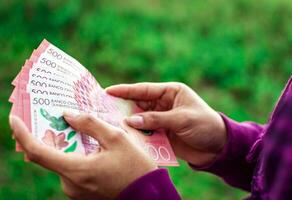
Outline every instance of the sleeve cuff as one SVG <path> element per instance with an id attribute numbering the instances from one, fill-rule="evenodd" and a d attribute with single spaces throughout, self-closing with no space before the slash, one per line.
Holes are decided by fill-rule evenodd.
<path id="1" fill-rule="evenodd" d="M 175 200 L 179 200 L 181 199 L 172 182 L 170 178 L 166 169 L 157 169 L 139 178 L 129 185 L 126 189 L 122 191 L 118 197 L 117 196 L 116 200 L 146 200 L 150 199 L 155 200 L 170 199 Z"/>

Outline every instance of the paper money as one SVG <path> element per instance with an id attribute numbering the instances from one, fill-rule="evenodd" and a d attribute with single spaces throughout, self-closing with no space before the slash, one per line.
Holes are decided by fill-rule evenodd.
<path id="1" fill-rule="evenodd" d="M 84 154 L 89 154 L 96 151 L 99 147 L 98 141 L 86 135 L 73 130 L 66 122 L 62 116 L 64 111 L 70 111 L 76 113 L 88 113 L 107 122 L 119 128 L 124 128 L 121 124 L 124 118 L 133 114 L 143 111 L 134 102 L 114 97 L 107 94 L 88 70 L 75 59 L 53 45 L 46 40 L 43 40 L 37 49 L 33 51 L 30 57 L 24 64 L 20 72 L 12 82 L 15 87 L 9 99 L 12 104 L 11 114 L 17 116 L 22 119 L 33 135 L 36 140 L 43 144 L 64 152 L 76 152 Z M 136 132 L 132 135 L 136 144 L 148 153 L 150 157 L 156 161 L 159 166 L 176 166 L 178 164 L 167 137 L 163 130 L 157 130 L 148 134 Z M 22 151 L 21 146 L 16 143 L 16 151 Z"/>

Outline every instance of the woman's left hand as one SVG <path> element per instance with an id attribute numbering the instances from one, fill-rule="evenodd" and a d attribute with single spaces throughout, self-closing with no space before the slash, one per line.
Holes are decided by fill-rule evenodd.
<path id="1" fill-rule="evenodd" d="M 99 141 L 101 147 L 100 151 L 85 156 L 77 153 L 65 153 L 41 144 L 35 140 L 23 122 L 19 118 L 12 116 L 10 122 L 15 138 L 21 145 L 29 160 L 57 173 L 60 175 L 64 192 L 71 199 L 114 199 L 133 181 L 151 171 L 155 170 L 157 167 L 153 160 L 147 156 L 145 152 L 134 144 L 125 131 L 114 127 L 92 116 L 85 114 L 74 116 L 68 113 L 64 116 L 67 122 L 76 130 L 89 135 Z"/>

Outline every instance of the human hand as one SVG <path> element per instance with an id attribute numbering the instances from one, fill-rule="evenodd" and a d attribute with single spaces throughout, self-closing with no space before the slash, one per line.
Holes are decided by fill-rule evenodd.
<path id="1" fill-rule="evenodd" d="M 126 120 L 129 125 L 137 129 L 152 130 L 162 128 L 167 130 L 170 142 L 177 156 L 195 165 L 200 166 L 205 165 L 213 161 L 214 159 L 221 150 L 226 142 L 226 134 L 225 125 L 220 115 L 206 104 L 191 88 L 181 83 L 140 83 L 136 84 L 123 84 L 109 87 L 106 90 L 109 94 L 115 96 L 136 101 L 137 105 L 145 111 L 145 112 L 134 115 Z"/>
<path id="2" fill-rule="evenodd" d="M 61 176 L 61 180 L 64 192 L 71 200 L 88 199 L 115 199 L 119 194 L 125 188 L 136 179 L 157 168 L 154 162 L 147 156 L 143 150 L 139 148 L 133 143 L 126 132 L 120 129 L 114 127 L 104 122 L 89 115 L 84 114 L 76 116 L 68 113 L 64 115 L 67 122 L 76 130 L 89 135 L 99 141 L 101 147 L 100 151 L 85 156 L 77 153 L 64 153 L 47 146 L 42 145 L 35 140 L 23 122 L 19 118 L 12 116 L 10 122 L 15 139 L 20 143 L 29 160 L 57 173 Z M 127 127 L 127 131 L 137 131 L 135 130 Z"/>

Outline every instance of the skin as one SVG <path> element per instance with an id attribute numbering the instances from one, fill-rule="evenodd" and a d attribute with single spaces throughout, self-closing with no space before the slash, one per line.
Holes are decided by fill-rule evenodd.
<path id="1" fill-rule="evenodd" d="M 75 153 L 64 153 L 44 145 L 39 144 L 33 137 L 25 125 L 19 118 L 12 116 L 10 119 L 10 123 L 15 139 L 21 144 L 28 159 L 33 162 L 59 174 L 65 194 L 72 200 L 87 199 L 115 199 L 121 191 L 138 178 L 156 169 L 156 164 L 146 155 L 144 151 L 135 145 L 129 134 L 89 115 L 84 114 L 76 116 L 71 113 L 64 113 L 65 120 L 76 130 L 89 135 L 99 141 L 101 146 L 100 151 L 86 156 Z M 225 125 L 220 115 L 206 104 L 195 92 L 185 85 L 180 83 L 141 83 L 129 85 L 127 84 L 112 86 L 106 90 L 109 94 L 122 98 L 134 100 L 145 112 L 136 115 L 126 119 L 126 122 L 129 126 L 124 125 L 128 133 L 135 132 L 133 128 L 140 129 L 151 130 L 163 128 L 167 131 L 170 142 L 177 156 L 190 163 L 197 166 L 203 166 L 211 163 L 222 150 L 227 140 Z"/>
<path id="2" fill-rule="evenodd" d="M 123 190 L 136 179 L 157 168 L 156 164 L 144 153 L 144 151 L 136 146 L 126 132 L 125 132 L 89 115 L 84 114 L 75 116 L 69 113 L 65 113 L 64 117 L 69 124 L 75 129 L 89 135 L 99 141 L 101 147 L 99 152 L 93 153 L 87 156 L 75 153 L 65 153 L 39 143 L 35 140 L 23 122 L 19 118 L 12 116 L 10 122 L 15 139 L 21 144 L 28 159 L 33 162 L 59 174 L 60 175 L 63 189 L 68 198 L 73 200 L 86 199 L 90 200 L 95 199 L 105 200 L 110 199 L 115 199 L 122 190 Z M 135 130 L 127 127 L 127 131 L 137 131 Z"/>
<path id="3" fill-rule="evenodd" d="M 129 125 L 138 129 L 152 130 L 162 128 L 167 130 L 170 142 L 177 156 L 190 163 L 197 166 L 202 166 L 210 164 L 222 150 L 227 140 L 225 125 L 220 115 L 209 106 L 189 87 L 181 83 L 149 83 L 127 84 L 112 86 L 106 90 L 109 94 L 126 99 L 134 100 L 138 106 L 147 112 L 139 113 L 138 116 L 143 119 L 137 120 L 137 116 L 133 116 L 127 119 L 126 120 Z"/>

